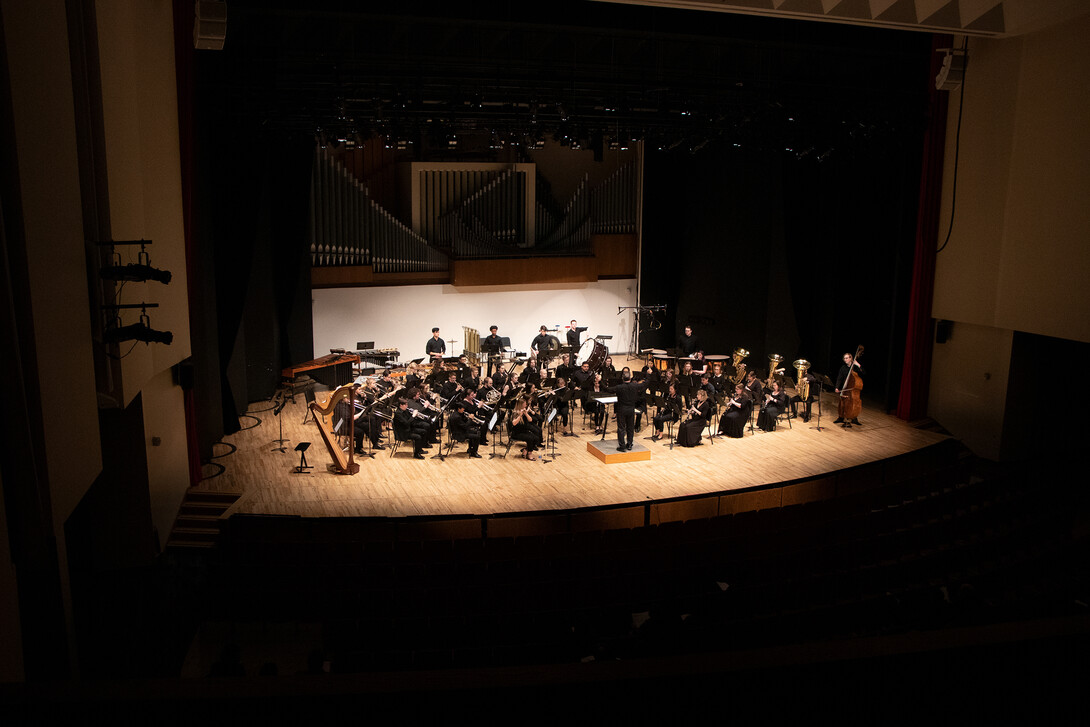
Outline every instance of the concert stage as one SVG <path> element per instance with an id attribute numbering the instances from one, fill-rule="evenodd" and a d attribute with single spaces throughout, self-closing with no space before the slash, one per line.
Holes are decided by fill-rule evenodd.
<path id="1" fill-rule="evenodd" d="M 329 459 L 313 421 L 304 425 L 305 403 L 300 395 L 282 411 L 285 452 L 278 451 L 278 422 L 269 404 L 256 403 L 241 422 L 246 429 L 229 436 L 216 449 L 218 466 L 205 466 L 206 479 L 194 490 L 242 493 L 226 515 L 240 513 L 313 517 L 436 517 L 508 515 L 523 512 L 543 513 L 628 506 L 642 526 L 644 516 L 635 511 L 649 503 L 718 494 L 721 503 L 707 497 L 709 509 L 734 507 L 722 499 L 737 491 L 776 490 L 775 504 L 767 491 L 759 507 L 786 505 L 791 498 L 823 499 L 844 477 L 835 474 L 870 463 L 881 463 L 934 445 L 949 437 L 912 427 L 895 417 L 864 407 L 861 426 L 846 430 L 835 424 L 835 397 L 826 393 L 821 431 L 816 416 L 807 424 L 799 418 L 771 433 L 747 429 L 744 439 L 705 438 L 697 448 L 670 447 L 669 440 L 651 441 L 653 430 L 646 419 L 634 442 L 652 451 L 648 460 L 606 464 L 588 450 L 588 443 L 600 441 L 591 424 L 583 430 L 581 412 L 577 409 L 573 437 L 556 436 L 555 445 L 540 449 L 537 462 L 519 458 L 519 442 L 504 460 L 505 447 L 494 437 L 480 449 L 483 459 L 468 459 L 464 443 L 443 461 L 436 457 L 438 447 L 426 451 L 426 461 L 414 460 L 407 446 L 391 458 L 389 449 L 375 452 L 375 458 L 359 457 L 360 473 L 350 476 L 328 473 Z M 300 442 L 311 442 L 306 458 L 313 469 L 303 474 L 294 473 L 300 454 L 292 449 Z M 611 422 L 606 439 L 615 448 L 615 422 Z"/>

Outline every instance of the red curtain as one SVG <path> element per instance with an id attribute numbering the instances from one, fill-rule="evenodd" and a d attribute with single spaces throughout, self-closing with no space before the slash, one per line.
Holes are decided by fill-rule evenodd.
<path id="1" fill-rule="evenodd" d="M 941 67 L 943 56 L 937 49 L 954 47 L 952 36 L 938 35 L 934 37 L 931 69 L 927 80 L 929 89 L 928 122 L 924 140 L 916 232 L 912 282 L 901 383 L 896 415 L 906 421 L 926 416 L 932 353 L 934 322 L 931 317 L 941 200 L 948 99 L 949 92 L 935 90 L 934 79 Z"/>

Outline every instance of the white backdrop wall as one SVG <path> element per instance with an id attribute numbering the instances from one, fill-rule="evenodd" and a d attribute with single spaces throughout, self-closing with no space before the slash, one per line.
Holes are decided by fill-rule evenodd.
<path id="1" fill-rule="evenodd" d="M 558 337 L 564 343 L 566 326 L 574 319 L 588 328 L 581 340 L 598 335 L 613 336 L 606 343 L 611 352 L 628 351 L 634 321 L 630 310 L 618 315 L 618 307 L 635 305 L 635 278 L 543 287 L 527 286 L 506 286 L 456 287 L 448 285 L 318 289 L 312 292 L 314 351 L 315 357 L 327 354 L 330 348 L 354 350 L 357 342 L 374 341 L 378 348 L 398 348 L 404 361 L 425 356 L 424 348 L 434 325 L 440 328 L 440 336 L 446 340 L 448 355 L 461 353 L 464 346 L 462 326 L 476 327 L 482 338 L 488 335 L 490 325 L 498 325 L 500 336 L 508 336 L 516 350 L 528 352 L 530 343 L 541 325 L 561 327 Z"/>

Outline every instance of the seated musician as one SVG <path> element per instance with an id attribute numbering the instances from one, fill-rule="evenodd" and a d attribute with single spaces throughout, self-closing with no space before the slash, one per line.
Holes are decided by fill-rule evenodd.
<path id="1" fill-rule="evenodd" d="M 716 391 L 724 391 L 733 388 L 730 384 L 729 379 L 723 375 L 722 363 L 717 361 L 712 364 L 711 371 L 710 383 L 715 387 Z"/>
<path id="2" fill-rule="evenodd" d="M 397 382 L 393 379 L 391 369 L 387 368 L 383 370 L 381 378 L 376 383 L 387 393 L 394 391 L 398 386 Z"/>
<path id="3" fill-rule="evenodd" d="M 603 431 L 603 424 L 607 410 L 605 405 L 591 396 L 593 394 L 600 394 L 605 393 L 601 374 L 594 374 L 593 383 L 586 390 L 587 398 L 583 405 L 587 413 L 591 414 L 595 425 L 595 433 L 600 435 Z"/>
<path id="4" fill-rule="evenodd" d="M 543 439 L 540 427 L 534 423 L 531 409 L 527 398 L 521 398 L 513 412 L 510 424 L 511 439 L 526 442 L 526 447 L 521 450 L 525 459 L 536 460 L 535 450 L 541 445 Z"/>
<path id="5" fill-rule="evenodd" d="M 797 410 L 799 403 L 804 404 L 805 410 L 802 418 L 804 422 L 809 422 L 811 416 L 812 404 L 816 399 L 821 390 L 820 387 L 820 381 L 816 375 L 808 371 L 803 375 L 805 381 L 809 383 L 808 390 L 808 395 L 805 401 L 797 394 L 791 397 L 790 402 L 791 416 L 794 417 L 798 416 Z"/>
<path id="6" fill-rule="evenodd" d="M 415 414 L 412 421 L 412 430 L 421 435 L 424 449 L 430 448 L 431 445 L 437 443 L 437 423 L 430 421 L 430 418 L 433 414 L 427 401 L 424 397 L 421 389 L 417 388 L 409 391 L 411 400 L 410 408 Z"/>
<path id="7" fill-rule="evenodd" d="M 425 459 L 423 452 L 423 440 L 420 434 L 413 429 L 414 416 L 408 408 L 408 398 L 400 398 L 398 402 L 398 408 L 394 415 L 393 424 L 395 439 L 404 442 L 411 441 L 413 445 L 413 459 Z"/>
<path id="8" fill-rule="evenodd" d="M 741 438 L 744 434 L 745 426 L 750 417 L 752 409 L 752 402 L 743 384 L 735 384 L 733 395 L 727 403 L 726 409 L 720 419 L 719 433 L 732 438 Z"/>
<path id="9" fill-rule="evenodd" d="M 462 384 L 457 381 L 457 372 L 451 371 L 448 375 L 447 380 L 442 386 L 440 390 L 440 396 L 444 399 L 448 401 L 454 397 L 456 393 L 464 390 Z"/>
<path id="10" fill-rule="evenodd" d="M 570 408 L 568 400 L 564 395 L 568 390 L 567 378 L 558 375 L 556 387 L 553 392 L 558 396 L 556 401 L 557 415 L 560 420 L 562 427 L 567 428 L 569 421 L 569 416 Z"/>
<path id="11" fill-rule="evenodd" d="M 656 441 L 662 439 L 664 426 L 668 422 L 676 422 L 679 418 L 679 413 L 682 403 L 680 396 L 677 393 L 675 384 L 669 383 L 667 389 L 667 393 L 663 396 L 664 404 L 659 410 L 653 418 L 653 425 L 655 433 L 651 438 Z"/>
<path id="12" fill-rule="evenodd" d="M 704 351 L 698 350 L 693 353 L 693 360 L 692 365 L 693 373 L 700 374 L 707 372 L 707 363 L 704 359 Z"/>
<path id="13" fill-rule="evenodd" d="M 465 369 L 461 383 L 467 389 L 480 389 L 480 370 L 478 366 L 471 365 L 466 369 Z"/>
<path id="14" fill-rule="evenodd" d="M 476 417 L 482 417 L 484 412 L 481 407 L 481 403 L 477 397 L 478 392 L 474 389 L 466 389 L 464 397 L 464 402 L 465 412 L 469 415 Z M 488 445 L 486 433 L 482 431 L 480 439 L 480 444 Z"/>
<path id="15" fill-rule="evenodd" d="M 617 371 L 615 367 L 611 356 L 607 356 L 600 372 L 603 378 L 608 381 L 617 376 Z"/>
<path id="16" fill-rule="evenodd" d="M 764 403 L 757 420 L 758 427 L 764 431 L 773 432 L 776 428 L 777 418 L 787 407 L 787 395 L 781 388 L 779 381 L 774 379 L 771 383 L 770 390 L 765 394 Z"/>
<path id="17" fill-rule="evenodd" d="M 695 372 L 691 361 L 685 361 L 682 369 L 679 375 L 682 376 L 692 376 Z"/>
<path id="18" fill-rule="evenodd" d="M 368 435 L 373 449 L 385 449 L 380 440 L 382 433 L 382 420 L 373 413 L 372 406 L 375 399 L 374 392 L 370 391 L 369 382 L 363 386 L 357 386 L 357 410 L 354 416 L 354 440 L 355 453 L 363 454 L 363 437 Z"/>
<path id="19" fill-rule="evenodd" d="M 481 422 L 470 415 L 466 413 L 465 401 L 458 401 L 454 406 L 454 410 L 449 414 L 448 423 L 451 436 L 457 441 L 465 441 L 469 444 L 468 452 L 469 458 L 482 458 L 478 453 L 478 449 L 481 442 Z"/>
<path id="20" fill-rule="evenodd" d="M 419 386 L 424 380 L 422 375 L 421 368 L 418 364 L 410 363 L 406 369 L 406 375 L 404 378 L 404 386 L 409 389 Z"/>
<path id="21" fill-rule="evenodd" d="M 561 357 L 561 363 L 555 368 L 555 374 L 558 378 L 562 377 L 569 380 L 575 369 L 570 363 L 570 354 L 563 354 Z"/>
<path id="22" fill-rule="evenodd" d="M 711 374 L 705 371 L 700 378 L 700 389 L 704 390 L 707 394 L 709 401 L 713 401 L 717 391 L 716 387 L 711 382 Z"/>
<path id="23" fill-rule="evenodd" d="M 764 401 L 764 389 L 763 384 L 757 376 L 755 371 L 749 371 L 747 375 L 746 390 L 752 400 L 756 403 Z"/>

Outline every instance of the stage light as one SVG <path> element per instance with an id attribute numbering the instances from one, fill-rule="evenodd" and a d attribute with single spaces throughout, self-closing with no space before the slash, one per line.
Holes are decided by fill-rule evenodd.
<path id="1" fill-rule="evenodd" d="M 143 322 L 147 317 L 141 315 L 141 322 L 127 326 L 111 328 L 103 333 L 103 341 L 107 343 L 120 343 L 133 340 L 137 341 L 163 343 L 168 345 L 172 344 L 173 334 L 169 331 L 159 331 L 152 329 Z"/>
<path id="2" fill-rule="evenodd" d="M 145 282 L 150 279 L 165 284 L 169 284 L 172 276 L 171 272 L 162 270 L 143 264 L 129 264 L 124 266 L 119 265 L 103 267 L 100 271 L 100 276 L 104 279 L 119 281 Z"/>

